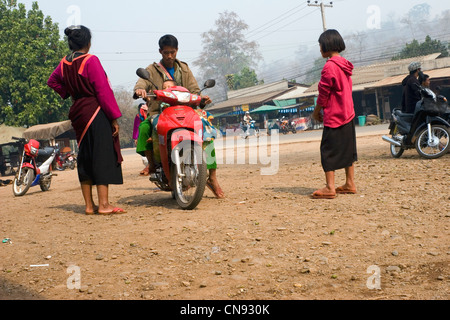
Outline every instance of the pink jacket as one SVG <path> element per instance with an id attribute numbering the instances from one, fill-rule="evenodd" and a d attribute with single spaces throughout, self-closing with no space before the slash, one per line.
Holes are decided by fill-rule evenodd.
<path id="1" fill-rule="evenodd" d="M 328 60 L 323 69 L 321 80 L 319 84 L 319 96 L 317 102 L 318 105 L 323 107 L 324 113 L 324 126 L 332 128 L 337 128 L 347 124 L 355 118 L 355 113 L 352 92 L 352 76 L 354 67 L 352 63 L 340 56 L 335 56 Z"/>

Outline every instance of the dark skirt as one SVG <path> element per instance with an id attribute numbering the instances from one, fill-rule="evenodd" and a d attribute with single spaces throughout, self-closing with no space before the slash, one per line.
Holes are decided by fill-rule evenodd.
<path id="1" fill-rule="evenodd" d="M 93 185 L 118 185 L 123 184 L 122 166 L 118 162 L 118 156 L 114 149 L 113 134 L 111 123 L 107 118 L 103 111 L 101 110 L 89 128 L 81 144 L 77 160 L 78 168 L 78 173 L 80 182 L 92 182 Z"/>
<path id="2" fill-rule="evenodd" d="M 350 167 L 356 162 L 358 161 L 356 135 L 355 122 L 353 119 L 351 122 L 338 128 L 333 128 L 325 127 L 323 133 L 321 148 L 321 155 L 322 165 L 325 172 L 329 172 Z"/>

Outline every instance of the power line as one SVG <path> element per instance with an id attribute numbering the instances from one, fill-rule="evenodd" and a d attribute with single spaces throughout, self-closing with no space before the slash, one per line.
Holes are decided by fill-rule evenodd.
<path id="1" fill-rule="evenodd" d="M 280 28 L 268 33 L 268 34 L 265 35 L 255 40 L 256 41 L 258 41 L 272 34 L 273 33 L 277 32 L 282 29 L 289 25 L 290 25 L 298 21 L 298 20 L 294 21 L 293 21 L 285 25 Z M 302 19 L 310 15 L 315 12 L 311 12 L 309 13 L 308 13 L 299 18 L 300 19 Z"/>
<path id="2" fill-rule="evenodd" d="M 254 33 L 254 31 L 250 32 L 245 36 L 248 37 L 253 37 L 258 34 L 259 34 L 273 26 L 274 26 L 280 23 L 290 17 L 306 9 L 306 6 L 302 5 L 298 7 L 302 7 L 301 9 L 293 12 L 291 10 L 287 12 L 281 16 L 273 20 L 272 21 L 276 20 L 280 18 L 283 18 L 283 20 L 278 21 L 274 23 L 270 24 L 270 22 L 256 29 L 260 29 L 262 27 L 266 26 L 265 28 L 261 30 Z M 284 15 L 288 13 L 291 13 L 287 16 Z M 293 11 L 295 9 L 294 7 Z M 250 34 L 253 33 L 255 34 Z"/>

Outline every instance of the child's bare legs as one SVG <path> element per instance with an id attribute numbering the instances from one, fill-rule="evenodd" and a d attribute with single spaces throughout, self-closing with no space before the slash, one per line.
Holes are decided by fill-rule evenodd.
<path id="1" fill-rule="evenodd" d="M 320 194 L 325 195 L 334 195 L 337 193 L 352 193 L 356 192 L 355 175 L 355 168 L 353 164 L 352 166 L 345 169 L 346 173 L 346 182 L 343 186 L 336 189 L 335 186 L 335 171 L 325 172 L 326 178 L 326 187 L 315 192 L 316 195 Z"/>
<path id="2" fill-rule="evenodd" d="M 350 166 L 352 167 L 346 168 L 346 184 L 344 185 L 345 189 L 350 190 L 356 190 L 355 177 L 355 169 L 354 165 Z"/>
<path id="3" fill-rule="evenodd" d="M 217 169 L 210 169 L 209 172 L 209 177 L 208 181 L 211 185 L 217 197 L 221 199 L 225 198 L 225 195 L 219 184 L 217 176 Z"/>

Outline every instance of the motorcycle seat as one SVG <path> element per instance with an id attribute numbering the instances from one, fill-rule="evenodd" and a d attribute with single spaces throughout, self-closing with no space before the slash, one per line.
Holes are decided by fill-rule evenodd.
<path id="1" fill-rule="evenodd" d="M 38 156 L 40 158 L 49 158 L 53 153 L 55 149 L 51 147 L 46 147 L 43 149 L 39 149 Z"/>
<path id="2" fill-rule="evenodd" d="M 415 115 L 411 113 L 404 113 L 399 109 L 395 109 L 394 111 L 395 115 L 399 116 L 400 117 L 410 117 Z"/>
<path id="3" fill-rule="evenodd" d="M 403 113 L 401 110 L 397 109 L 395 111 L 394 109 L 394 114 L 398 117 L 403 121 L 410 122 L 410 124 L 413 120 L 414 116 L 414 114 L 408 113 Z"/>

